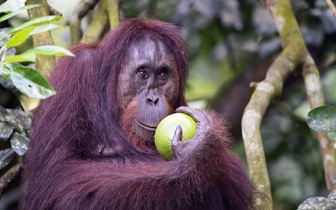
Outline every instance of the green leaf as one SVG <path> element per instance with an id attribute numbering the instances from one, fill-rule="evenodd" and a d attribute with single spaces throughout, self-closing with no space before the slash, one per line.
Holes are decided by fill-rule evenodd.
<path id="1" fill-rule="evenodd" d="M 0 121 L 6 121 L 6 117 L 8 114 L 8 112 L 4 107 L 0 106 Z"/>
<path id="2" fill-rule="evenodd" d="M 39 17 L 26 22 L 21 25 L 18 26 L 14 28 L 10 31 L 10 33 L 14 33 L 23 29 L 30 26 L 35 25 L 40 25 L 53 21 L 57 21 L 61 19 L 63 17 L 59 16 L 42 16 L 44 17 Z"/>
<path id="3" fill-rule="evenodd" d="M 11 35 L 10 36 L 9 31 L 12 29 L 10 28 L 0 28 L 0 47 L 5 46 L 5 45 L 9 39 Z"/>
<path id="4" fill-rule="evenodd" d="M 2 22 L 16 15 L 21 12 L 21 11 L 26 10 L 40 6 L 42 5 L 36 4 L 32 4 L 22 7 L 19 9 L 5 15 L 0 18 L 0 22 Z"/>
<path id="5" fill-rule="evenodd" d="M 73 53 L 66 49 L 62 47 L 51 45 L 42 45 L 44 46 L 39 46 L 30 50 L 26 51 L 33 52 L 36 54 L 43 55 L 48 55 L 65 56 L 76 56 Z"/>
<path id="6" fill-rule="evenodd" d="M 29 33 L 31 34 L 29 35 L 32 35 L 44 32 L 58 28 L 59 28 L 59 25 L 51 23 L 50 24 L 46 24 L 35 27 L 35 29 Z"/>
<path id="7" fill-rule="evenodd" d="M 30 26 L 30 27 L 25 28 L 19 31 L 12 36 L 8 41 L 6 45 L 7 48 L 12 47 L 18 46 L 19 45 L 26 41 L 30 36 L 31 31 L 33 31 L 35 27 L 34 26 Z"/>
<path id="8" fill-rule="evenodd" d="M 14 155 L 14 150 L 11 148 L 7 148 L 9 149 L 1 150 L 0 153 L 0 169 L 6 166 L 12 159 Z"/>
<path id="9" fill-rule="evenodd" d="M 47 80 L 37 71 L 33 69 L 26 67 L 19 67 L 14 69 L 14 72 L 11 73 L 10 78 L 14 85 L 23 93 L 32 98 L 43 99 L 47 98 L 55 94 L 54 90 Z"/>
<path id="10" fill-rule="evenodd" d="M 308 113 L 307 122 L 309 127 L 314 130 L 318 132 L 328 132 L 332 129 L 336 129 L 336 107 L 330 106 L 322 106 L 316 108 Z"/>
<path id="11" fill-rule="evenodd" d="M 66 49 L 62 47 L 51 45 L 42 45 L 44 46 L 39 46 L 35 48 L 28 50 L 23 53 L 18 55 L 10 56 L 5 57 L 5 60 L 10 63 L 15 62 L 24 62 L 26 61 L 35 62 L 37 53 L 38 54 L 41 55 L 47 55 L 66 56 L 75 56 L 73 53 Z"/>
<path id="12" fill-rule="evenodd" d="M 45 25 L 37 26 L 30 26 L 19 31 L 12 36 L 8 41 L 6 46 L 9 48 L 9 47 L 13 47 L 17 46 L 21 44 L 25 41 L 32 35 L 47 31 L 57 28 L 59 28 L 59 26 L 55 24 L 43 24 Z"/>
<path id="13" fill-rule="evenodd" d="M 22 7 L 24 7 L 26 0 L 7 0 L 6 2 L 0 5 L 0 13 L 6 13 L 13 12 L 21 8 Z"/>
<path id="14" fill-rule="evenodd" d="M 13 149 L 17 154 L 21 156 L 24 155 L 27 150 L 28 146 L 29 139 L 26 137 L 17 133 L 14 133 L 11 138 L 11 145 Z"/>
<path id="15" fill-rule="evenodd" d="M 22 111 L 17 109 L 7 109 L 6 112 L 7 110 L 6 122 L 10 123 L 11 125 L 15 126 L 15 130 L 16 130 L 23 133 L 23 132 L 27 132 L 31 127 L 31 118 L 32 116 L 27 112 Z"/>
<path id="16" fill-rule="evenodd" d="M 3 78 L 8 80 L 10 75 L 11 71 L 5 67 L 1 67 L 0 65 L 0 76 L 3 77 Z"/>
<path id="17" fill-rule="evenodd" d="M 21 133 L 23 133 L 28 134 L 31 127 L 31 119 L 32 117 L 30 113 L 29 112 L 25 112 L 17 109 L 6 109 L 1 106 L 0 107 L 0 121 L 5 122 L 13 126 L 14 126 L 15 130 Z"/>
<path id="18" fill-rule="evenodd" d="M 0 142 L 4 142 L 8 140 L 12 134 L 14 129 L 14 126 L 11 125 L 5 122 L 0 122 Z"/>
<path id="19" fill-rule="evenodd" d="M 336 141 L 336 129 L 331 129 L 328 133 L 328 137 Z"/>
<path id="20" fill-rule="evenodd" d="M 4 79 L 4 78 L 0 76 L 0 85 L 4 87 L 6 89 L 14 93 L 17 92 L 17 89 L 12 83 L 9 79 Z"/>
<path id="21" fill-rule="evenodd" d="M 9 62 L 7 63 L 20 62 L 35 62 L 36 58 L 36 54 L 34 53 L 24 53 L 22 54 L 10 56 L 6 56 L 5 59 L 5 61 Z"/>

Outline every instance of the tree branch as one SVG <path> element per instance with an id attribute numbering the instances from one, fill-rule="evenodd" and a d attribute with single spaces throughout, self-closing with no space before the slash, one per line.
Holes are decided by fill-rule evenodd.
<path id="1" fill-rule="evenodd" d="M 71 43 L 74 44 L 75 44 L 80 41 L 82 34 L 81 22 L 82 18 L 86 16 L 90 10 L 94 8 L 94 6 L 100 1 L 98 0 L 83 0 L 81 1 L 80 1 L 73 11 L 69 17 L 67 22 L 68 22 L 70 28 L 71 38 Z"/>
<path id="2" fill-rule="evenodd" d="M 250 176 L 258 189 L 265 194 L 268 198 L 256 198 L 257 209 L 272 209 L 272 199 L 268 174 L 260 130 L 261 121 L 272 99 L 281 94 L 283 84 L 286 79 L 294 70 L 299 64 L 304 64 L 304 76 L 307 81 L 307 75 L 313 74 L 315 83 L 311 84 L 311 82 L 306 81 L 307 92 L 309 100 L 314 104 L 312 107 L 324 103 L 323 95 L 319 84 L 319 80 L 317 68 L 306 47 L 300 29 L 296 20 L 292 9 L 290 0 L 269 0 L 264 2 L 271 14 L 280 36 L 283 48 L 282 52 L 270 67 L 264 80 L 256 85 L 256 88 L 244 112 L 242 120 L 242 131 L 249 169 Z M 334 171 L 336 170 L 334 151 L 332 146 L 325 136 L 319 134 L 320 142 L 321 150 L 323 154 L 324 164 L 326 172 L 327 184 L 329 190 L 331 183 L 331 179 L 335 175 Z M 314 89 L 313 93 L 308 89 Z"/>
<path id="3" fill-rule="evenodd" d="M 108 26 L 108 18 L 106 9 L 104 5 L 99 9 L 99 10 L 88 27 L 82 39 L 83 42 L 94 42 L 99 40 L 103 34 L 105 30 Z"/>
<path id="4" fill-rule="evenodd" d="M 0 199 L 3 194 L 3 193 L 6 189 L 21 173 L 23 169 L 23 165 L 21 164 L 16 164 L 8 170 L 5 174 L 1 176 L 0 181 Z"/>
<path id="5" fill-rule="evenodd" d="M 287 46 L 283 51 L 276 59 L 270 67 L 266 75 L 266 77 L 262 82 L 255 84 L 256 88 L 244 112 L 242 120 L 242 131 L 250 176 L 257 189 L 266 195 L 266 197 L 258 197 L 254 199 L 258 209 L 272 210 L 272 202 L 271 187 L 269 178 L 267 168 L 264 150 L 260 131 L 260 127 L 262 119 L 273 98 L 281 94 L 283 83 L 288 76 L 298 65 L 299 56 L 294 53 L 295 49 L 291 46 Z"/>
<path id="6" fill-rule="evenodd" d="M 44 76 L 48 78 L 49 77 L 55 63 L 55 56 L 37 55 L 36 63 L 36 67 Z M 35 18 L 49 15 L 50 11 L 50 8 L 46 0 L 28 0 L 26 4 L 41 4 L 42 6 L 28 10 L 28 14 L 30 19 L 34 19 Z M 34 47 L 40 46 L 43 45 L 54 45 L 54 44 L 50 31 L 40 33 L 33 35 L 33 43 Z"/>
<path id="7" fill-rule="evenodd" d="M 336 10 L 335 6 L 331 0 L 326 0 L 328 5 L 332 11 L 335 16 L 336 16 Z"/>
<path id="8" fill-rule="evenodd" d="M 118 26 L 120 20 L 119 13 L 119 8 L 120 0 L 105 0 L 106 4 L 110 26 L 111 29 L 116 28 L 114 27 Z"/>
<path id="9" fill-rule="evenodd" d="M 78 22 L 80 22 L 81 19 L 87 15 L 90 10 L 94 8 L 94 6 L 100 1 L 98 0 L 83 0 L 79 2 L 71 14 L 68 19 L 68 21 L 70 24 Z"/>
<path id="10" fill-rule="evenodd" d="M 308 101 L 311 109 L 313 109 L 319 106 L 323 106 L 325 103 L 325 101 L 320 81 L 319 72 L 313 59 L 307 50 L 304 58 L 303 75 L 305 83 Z M 325 173 L 326 184 L 329 191 L 336 190 L 336 185 L 333 180 L 336 173 L 336 163 L 335 159 L 336 155 L 334 147 L 334 141 L 328 137 L 327 133 L 317 133 L 317 136 L 319 143 L 320 148 L 322 155 L 323 162 Z"/>

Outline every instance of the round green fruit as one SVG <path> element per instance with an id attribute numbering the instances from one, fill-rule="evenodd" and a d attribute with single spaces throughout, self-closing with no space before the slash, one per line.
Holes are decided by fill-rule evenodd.
<path id="1" fill-rule="evenodd" d="M 159 123 L 155 132 L 154 141 L 155 141 L 155 145 L 158 151 L 165 160 L 169 160 L 172 159 L 172 139 L 174 135 L 176 129 L 178 125 L 180 125 L 182 129 L 182 141 L 190 139 L 195 135 L 196 131 L 196 122 L 188 115 L 181 113 L 175 113 L 166 117 Z"/>

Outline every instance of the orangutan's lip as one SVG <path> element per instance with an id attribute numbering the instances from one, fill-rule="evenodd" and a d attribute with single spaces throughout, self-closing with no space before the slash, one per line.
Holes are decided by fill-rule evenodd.
<path id="1" fill-rule="evenodd" d="M 140 122 L 136 119 L 134 117 L 135 122 L 139 125 L 146 130 L 151 131 L 152 131 L 152 132 L 156 130 L 157 126 L 147 125 Z"/>

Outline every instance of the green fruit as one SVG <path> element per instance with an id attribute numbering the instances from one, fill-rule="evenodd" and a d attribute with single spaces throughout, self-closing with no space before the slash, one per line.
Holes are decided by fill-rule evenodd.
<path id="1" fill-rule="evenodd" d="M 178 125 L 180 125 L 182 129 L 182 140 L 186 140 L 190 139 L 195 135 L 196 131 L 196 122 L 189 116 L 185 114 L 181 113 L 174 113 L 164 118 L 159 124 L 155 132 L 155 144 L 158 151 L 165 160 L 169 160 L 172 159 L 172 144 L 171 146 L 173 136 Z"/>

